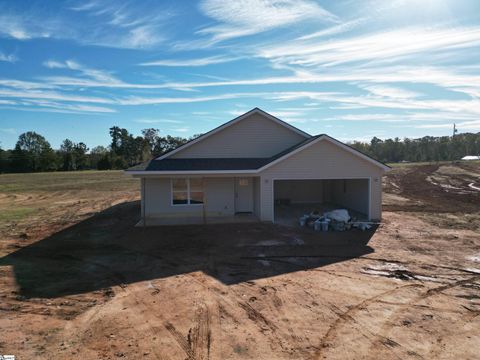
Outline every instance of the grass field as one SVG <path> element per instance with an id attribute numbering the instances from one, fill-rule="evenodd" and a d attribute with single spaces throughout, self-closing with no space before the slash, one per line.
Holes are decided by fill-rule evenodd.
<path id="1" fill-rule="evenodd" d="M 438 359 L 477 358 L 480 339 L 480 210 L 480 162 L 430 164 L 401 164 L 384 177 L 383 224 L 375 230 L 319 233 L 299 228 L 288 228 L 270 224 L 179 226 L 141 229 L 133 227 L 140 217 L 139 182 L 116 171 L 0 175 L 0 354 L 15 354 L 20 359 L 262 359 L 320 359 L 427 358 Z"/>
<path id="2" fill-rule="evenodd" d="M 137 199 L 139 195 L 139 184 L 138 180 L 125 176 L 122 171 L 81 171 L 79 172 L 64 172 L 21 174 L 6 174 L 0 175 L 0 233 L 3 239 L 20 234 L 27 236 L 31 233 L 46 234 L 83 219 L 116 204 Z"/>
<path id="3" fill-rule="evenodd" d="M 9 193 L 14 192 L 18 193 L 43 192 L 74 191 L 104 191 L 108 192 L 138 190 L 138 181 L 128 176 L 124 175 L 123 171 L 98 171 L 90 170 L 88 171 L 65 172 L 30 173 L 28 174 L 4 174 L 0 175 L 0 193 Z"/>

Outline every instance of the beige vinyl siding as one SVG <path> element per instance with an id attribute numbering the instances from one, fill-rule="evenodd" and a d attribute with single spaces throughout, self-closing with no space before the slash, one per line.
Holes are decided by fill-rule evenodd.
<path id="1" fill-rule="evenodd" d="M 256 113 L 190 146 L 172 155 L 171 158 L 226 158 L 270 157 L 306 139 L 305 137 L 271 120 L 260 114 Z"/>
<path id="2" fill-rule="evenodd" d="M 171 200 L 171 178 L 144 178 L 144 188 L 142 202 L 144 208 L 146 218 L 165 217 L 192 216 L 203 216 L 203 207 L 206 206 L 206 216 L 226 216 L 234 214 L 234 177 L 222 178 L 218 177 L 212 178 L 204 178 L 204 205 L 172 205 Z"/>
<path id="3" fill-rule="evenodd" d="M 261 220 L 266 221 L 273 221 L 273 181 L 278 179 L 345 179 L 371 179 L 370 184 L 370 218 L 377 220 L 381 218 L 381 177 L 383 173 L 382 169 L 367 161 L 333 144 L 327 140 L 321 140 L 305 149 L 270 167 L 261 172 Z"/>
<path id="4" fill-rule="evenodd" d="M 253 178 L 254 186 L 254 214 L 259 218 L 260 218 L 261 210 L 261 205 L 260 201 L 261 197 L 260 180 L 260 177 L 255 177 Z"/>

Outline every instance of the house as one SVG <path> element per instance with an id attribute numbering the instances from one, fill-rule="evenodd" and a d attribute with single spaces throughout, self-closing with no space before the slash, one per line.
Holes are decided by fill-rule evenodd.
<path id="1" fill-rule="evenodd" d="M 251 220 L 278 222 L 288 217 L 296 220 L 298 213 L 324 206 L 347 208 L 367 220 L 381 220 L 382 175 L 391 168 L 325 134 L 313 136 L 257 108 L 256 108 L 147 163 L 128 169 L 126 173 L 141 179 L 141 212 L 143 225 L 172 224 Z"/>
<path id="2" fill-rule="evenodd" d="M 460 159 L 466 161 L 476 160 L 480 160 L 480 156 L 468 155 L 463 157 Z"/>

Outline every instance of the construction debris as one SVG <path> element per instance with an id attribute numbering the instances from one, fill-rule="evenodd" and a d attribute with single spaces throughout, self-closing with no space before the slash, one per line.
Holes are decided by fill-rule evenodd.
<path id="1" fill-rule="evenodd" d="M 342 231 L 349 230 L 352 228 L 357 228 L 363 231 L 370 229 L 374 223 L 363 221 L 356 221 L 356 218 L 351 218 L 347 209 L 337 209 L 323 213 L 323 216 L 316 209 L 309 214 L 305 214 L 300 217 L 299 221 L 300 227 L 312 227 L 316 231 L 321 231 L 325 232 L 330 230 L 335 231 Z"/>

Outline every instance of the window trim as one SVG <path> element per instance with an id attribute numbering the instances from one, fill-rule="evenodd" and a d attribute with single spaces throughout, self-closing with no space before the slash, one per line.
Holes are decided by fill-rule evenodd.
<path id="1" fill-rule="evenodd" d="M 203 186 L 201 191 L 203 195 L 202 203 L 191 203 L 191 189 L 190 182 L 191 178 L 189 177 L 176 177 L 170 179 L 170 186 L 171 184 L 170 190 L 171 200 L 170 202 L 171 206 L 203 206 L 204 204 L 204 195 L 205 197 Z M 174 191 L 173 186 L 174 180 L 178 180 L 176 179 L 185 179 L 187 184 L 187 203 L 185 204 L 174 204 L 174 192 L 186 192 L 184 191 Z M 203 178 L 198 178 L 202 180 L 202 185 L 203 183 Z M 201 192 L 199 191 L 192 191 L 195 192 Z"/>

